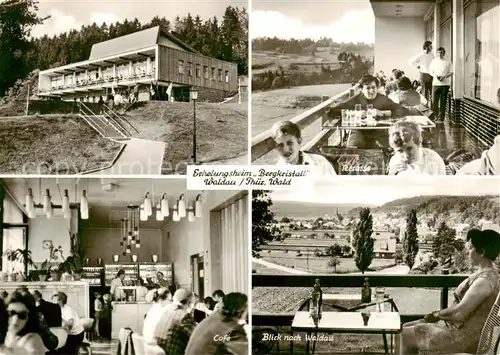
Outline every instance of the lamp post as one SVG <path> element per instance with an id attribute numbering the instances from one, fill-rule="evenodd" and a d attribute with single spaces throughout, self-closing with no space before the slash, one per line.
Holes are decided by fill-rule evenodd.
<path id="1" fill-rule="evenodd" d="M 190 95 L 191 99 L 193 102 L 193 158 L 193 163 L 196 164 L 196 101 L 198 98 L 198 92 L 196 89 L 192 88 L 190 91 Z"/>

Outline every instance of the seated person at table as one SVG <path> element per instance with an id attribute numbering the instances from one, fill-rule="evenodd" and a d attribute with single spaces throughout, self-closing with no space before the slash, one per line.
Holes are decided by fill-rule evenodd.
<path id="1" fill-rule="evenodd" d="M 389 95 L 389 94 L 398 90 L 398 82 L 401 77 L 403 77 L 404 73 L 404 72 L 398 69 L 393 69 L 392 72 L 393 76 L 392 80 L 387 83 L 386 88 L 386 94 Z"/>
<path id="2" fill-rule="evenodd" d="M 36 304 L 37 311 L 41 313 L 45 319 L 49 327 L 61 327 L 62 323 L 62 319 L 61 310 L 60 306 L 54 303 L 45 301 L 39 291 L 35 290 L 33 294 Z"/>
<path id="3" fill-rule="evenodd" d="M 27 293 L 23 294 L 19 292 L 15 291 L 10 296 L 7 302 L 7 308 L 8 326 L 2 346 L 0 349 L 0 354 L 37 354 L 35 355 L 45 354 L 47 350 L 39 333 L 39 319 L 34 300 L 31 294 Z"/>
<path id="4" fill-rule="evenodd" d="M 295 124 L 289 121 L 283 121 L 275 124 L 272 129 L 274 133 L 275 148 L 280 155 L 280 159 L 276 165 L 310 165 L 316 167 L 319 175 L 337 175 L 331 163 L 324 157 L 317 154 L 305 153 L 299 148 L 302 141 L 301 132 L 300 128 Z"/>
<path id="5" fill-rule="evenodd" d="M 389 131 L 389 140 L 391 148 L 395 151 L 389 162 L 389 175 L 446 175 L 445 163 L 438 153 L 428 148 L 422 147 L 422 134 L 420 125 L 413 122 L 398 122 L 391 127 Z"/>
<path id="6" fill-rule="evenodd" d="M 499 274 L 493 262 L 500 252 L 500 234 L 492 230 L 483 230 L 471 229 L 467 234 L 467 246 L 470 263 L 478 269 L 459 285 L 454 293 L 455 299 L 454 304 L 445 309 L 428 314 L 423 319 L 403 324 L 402 338 L 403 346 L 402 354 L 416 354 L 421 351 L 439 354 L 464 353 L 475 353 L 484 324 L 499 292 Z"/>
<path id="7" fill-rule="evenodd" d="M 427 105 L 427 100 L 421 95 L 412 88 L 412 84 L 409 78 L 402 76 L 397 83 L 397 90 L 392 94 L 388 97 L 393 101 L 411 110 L 412 107 L 420 105 Z M 419 114 L 419 112 L 415 110 L 415 114 Z"/>
<path id="8" fill-rule="evenodd" d="M 472 161 L 464 165 L 457 173 L 457 175 L 500 175 L 500 135 L 495 138 L 493 146 L 488 150 L 483 152 L 480 158 Z"/>
<path id="9" fill-rule="evenodd" d="M 376 109 L 375 119 L 380 120 L 386 118 L 401 118 L 410 114 L 409 110 L 391 100 L 386 96 L 378 92 L 379 86 L 379 80 L 371 75 L 364 75 L 360 81 L 362 89 L 361 93 L 332 108 L 329 113 L 330 117 L 340 116 L 339 112 L 343 109 L 355 110 L 355 105 L 360 104 L 363 110 L 366 110 L 366 106 L 370 104 Z M 387 131 L 383 129 L 371 130 L 360 130 L 352 129 L 350 135 L 347 147 L 352 148 L 362 148 L 366 149 L 381 148 L 388 148 L 388 136 Z"/>

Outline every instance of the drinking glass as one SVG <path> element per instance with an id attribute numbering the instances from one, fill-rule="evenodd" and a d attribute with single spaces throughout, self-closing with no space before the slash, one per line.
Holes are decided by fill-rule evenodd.
<path id="1" fill-rule="evenodd" d="M 384 312 L 385 310 L 385 303 L 381 303 L 384 301 L 385 295 L 385 289 L 382 287 L 377 287 L 375 292 L 375 296 L 377 304 L 378 311 L 380 312 Z"/>
<path id="2" fill-rule="evenodd" d="M 340 123 L 344 126 L 347 125 L 348 114 L 348 110 L 346 109 L 342 109 L 341 112 L 341 116 L 342 122 Z"/>
<path id="3" fill-rule="evenodd" d="M 356 123 L 357 125 L 362 118 L 362 105 L 360 104 L 356 104 L 355 107 L 355 113 Z"/>
<path id="4" fill-rule="evenodd" d="M 373 104 L 369 104 L 366 106 L 367 112 L 367 119 L 369 120 L 373 120 L 375 116 L 374 108 Z"/>

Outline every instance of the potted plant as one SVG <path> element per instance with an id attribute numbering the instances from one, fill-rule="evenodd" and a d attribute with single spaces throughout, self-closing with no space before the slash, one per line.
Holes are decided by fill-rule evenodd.
<path id="1" fill-rule="evenodd" d="M 10 281 L 17 281 L 21 282 L 27 279 L 28 272 L 28 268 L 32 267 L 36 268 L 31 256 L 31 252 L 30 250 L 18 248 L 14 250 L 11 249 L 6 251 L 3 255 L 7 257 L 8 261 L 12 262 L 12 270 L 10 274 L 9 272 L 8 279 Z M 24 268 L 23 272 L 19 273 L 15 273 L 16 264 L 23 264 Z"/>
<path id="2" fill-rule="evenodd" d="M 68 230 L 70 235 L 71 243 L 71 255 L 66 258 L 59 266 L 61 272 L 64 273 L 71 274 L 74 281 L 75 280 L 81 280 L 82 269 L 81 260 L 80 254 L 78 248 L 78 235 L 73 233 L 73 234 Z"/>

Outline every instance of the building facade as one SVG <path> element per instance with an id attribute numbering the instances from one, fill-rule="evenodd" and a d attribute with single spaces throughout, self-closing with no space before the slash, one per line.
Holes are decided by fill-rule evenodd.
<path id="1" fill-rule="evenodd" d="M 49 98 L 58 98 L 68 101 L 98 102 L 102 96 L 105 101 L 110 94 L 120 93 L 123 97 L 135 93 L 138 101 L 157 100 L 189 101 L 189 89 L 196 88 L 199 92 L 199 100 L 219 101 L 238 90 L 237 65 L 202 55 L 198 52 L 171 34 L 158 27 L 148 29 L 99 43 L 93 45 L 88 60 L 42 71 L 39 74 L 38 96 Z"/>
<path id="2" fill-rule="evenodd" d="M 491 146 L 495 137 L 499 132 L 500 110 L 500 0 L 478 0 L 398 1 L 370 0 L 375 17 L 375 51 L 374 68 L 376 72 L 382 70 L 389 74 L 393 68 L 401 69 L 412 79 L 419 79 L 419 72 L 409 64 L 410 59 L 421 51 L 424 41 L 429 40 L 433 42 L 433 50 L 443 46 L 446 52 L 445 58 L 453 63 L 453 74 L 448 107 L 448 114 L 453 122 L 462 124 L 471 138 L 471 142 L 465 142 L 466 146 L 480 145 Z"/>

